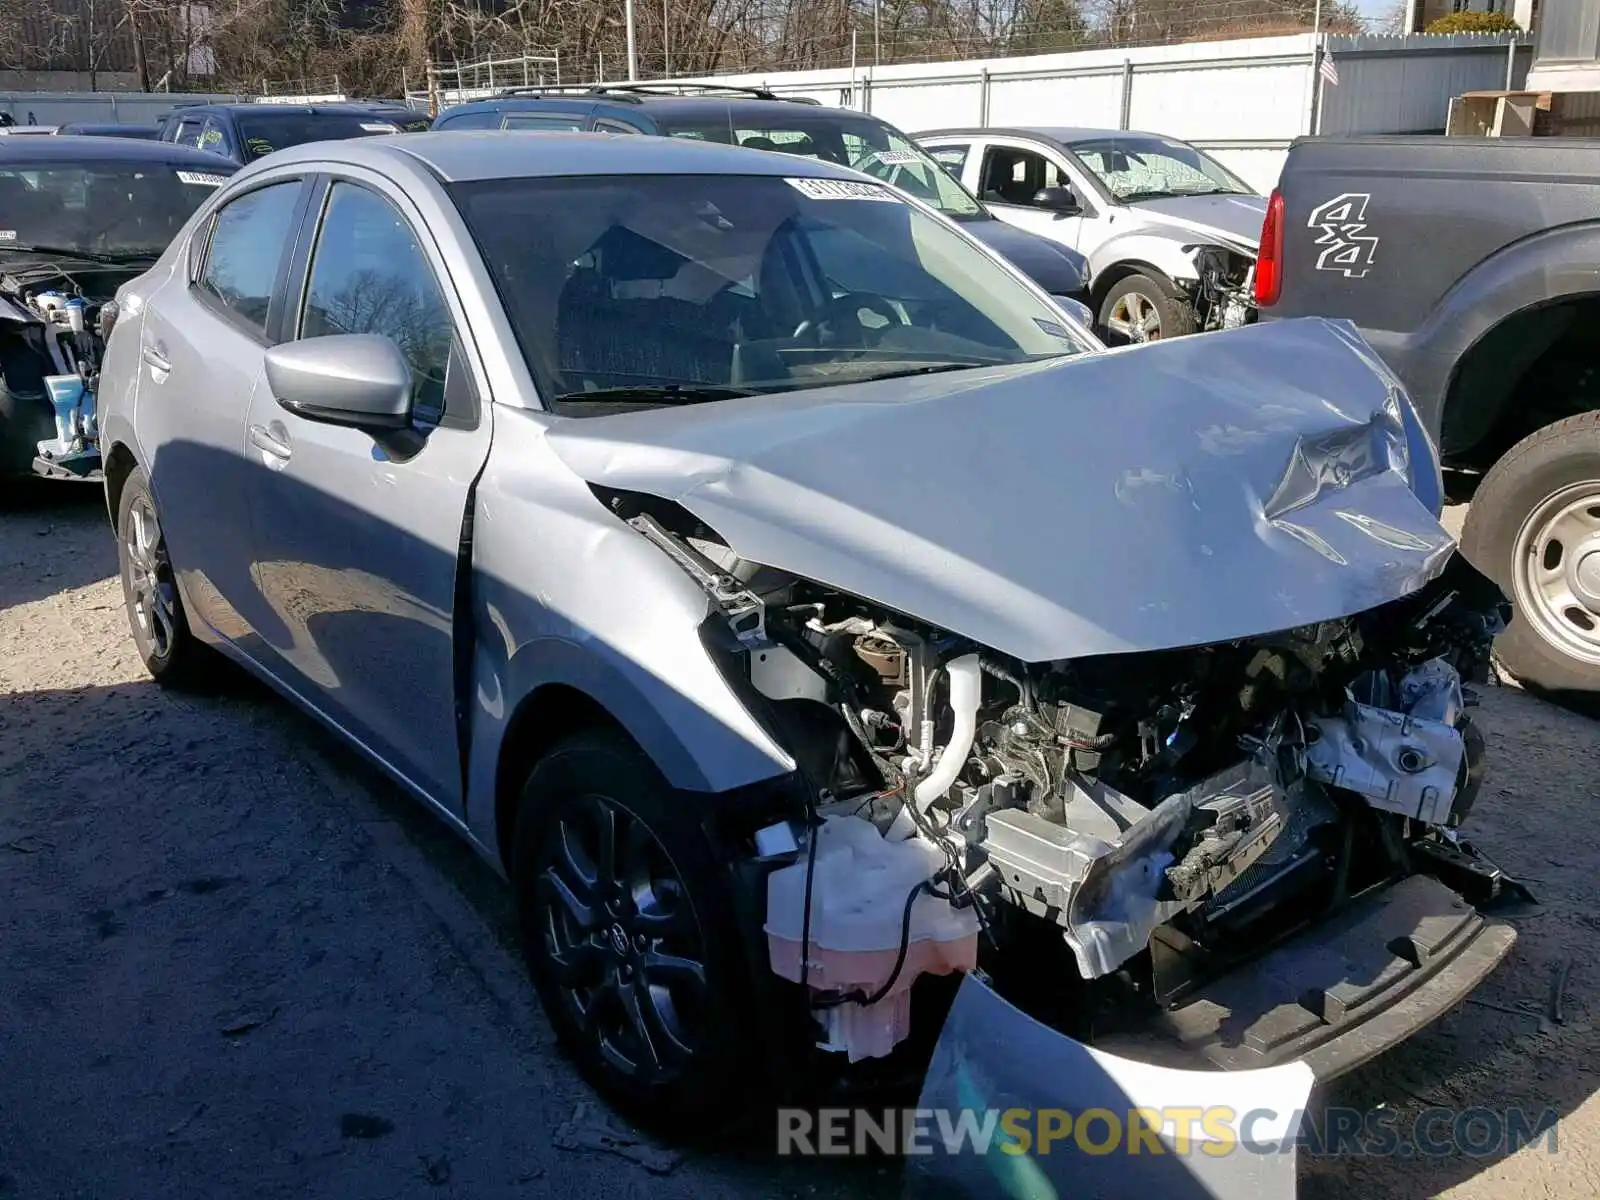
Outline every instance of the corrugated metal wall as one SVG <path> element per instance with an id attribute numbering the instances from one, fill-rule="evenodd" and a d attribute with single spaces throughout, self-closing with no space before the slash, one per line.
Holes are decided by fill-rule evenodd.
<path id="1" fill-rule="evenodd" d="M 0 92 L 0 111 L 9 113 L 19 124 L 28 122 L 30 112 L 38 124 L 57 125 L 73 121 L 127 124 L 151 124 L 179 103 L 228 102 L 249 98 L 234 95 L 212 94 L 82 92 L 78 93 Z"/>
<path id="2" fill-rule="evenodd" d="M 1323 40 L 1340 74 L 1338 87 L 1321 80 L 1314 67 L 1315 38 L 1306 34 L 1220 42 L 1088 51 L 1032 57 L 722 77 L 707 81 L 766 87 L 778 93 L 866 109 L 909 132 L 960 125 L 1077 125 L 1152 130 L 1187 139 L 1210 151 L 1255 186 L 1267 191 L 1274 183 L 1291 140 L 1313 130 L 1313 104 L 1319 107 L 1322 133 L 1392 133 L 1443 130 L 1449 99 L 1463 91 L 1505 87 L 1510 49 L 1503 35 L 1328 36 Z M 1529 52 L 1525 43 L 1518 43 L 1513 85 L 1525 74 Z"/>

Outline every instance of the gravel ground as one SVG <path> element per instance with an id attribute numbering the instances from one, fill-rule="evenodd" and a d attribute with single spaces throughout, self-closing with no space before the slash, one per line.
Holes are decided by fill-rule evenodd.
<path id="1" fill-rule="evenodd" d="M 214 698 L 178 698 L 156 690 L 133 654 L 114 573 L 114 550 L 96 492 L 60 487 L 0 500 L 0 895 L 0 1196 L 123 1198 L 209 1196 L 381 1198 L 419 1196 L 879 1197 L 894 1194 L 893 1175 L 881 1166 L 775 1163 L 746 1151 L 693 1157 L 662 1176 L 614 1156 L 556 1150 L 551 1136 L 589 1094 L 560 1058 L 525 985 L 503 888 L 490 871 L 394 789 L 285 705 L 245 681 Z M 1538 894 L 1544 908 L 1521 920 L 1516 953 L 1466 1005 L 1402 1048 L 1329 1088 L 1318 1103 L 1394 1111 L 1399 1127 L 1430 1106 L 1558 1113 L 1557 1148 L 1436 1157 L 1307 1156 L 1301 1177 L 1304 1197 L 1590 1197 L 1600 1194 L 1600 1004 L 1589 990 L 1600 978 L 1590 946 L 1600 922 L 1600 832 L 1586 818 L 1600 809 L 1595 724 L 1506 687 L 1482 697 L 1493 759 L 1469 833 Z M 1548 1020 L 1552 973 L 1570 962 L 1559 1024 Z"/>

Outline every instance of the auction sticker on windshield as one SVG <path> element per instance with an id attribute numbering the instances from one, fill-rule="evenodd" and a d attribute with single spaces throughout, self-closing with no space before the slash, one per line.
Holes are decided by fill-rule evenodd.
<path id="1" fill-rule="evenodd" d="M 218 187 L 226 182 L 227 176 L 183 170 L 177 170 L 176 174 L 178 179 L 184 183 L 203 186 Z"/>
<path id="2" fill-rule="evenodd" d="M 902 203 L 899 199 L 877 185 L 857 181 L 811 178 L 786 178 L 785 182 L 811 199 L 822 200 L 863 200 Z"/>
<path id="3" fill-rule="evenodd" d="M 13 242 L 17 240 L 17 234 L 15 230 L 0 230 L 0 242 Z"/>

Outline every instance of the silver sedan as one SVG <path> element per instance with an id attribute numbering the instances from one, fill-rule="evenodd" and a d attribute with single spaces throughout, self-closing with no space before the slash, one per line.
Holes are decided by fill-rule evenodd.
<path id="1" fill-rule="evenodd" d="M 1118 1008 L 1212 1066 L 1277 1067 L 1286 1112 L 1313 1072 L 1336 1073 L 1436 1016 L 1506 953 L 1512 935 L 1461 905 L 1473 875 L 1424 865 L 1480 861 L 1450 834 L 1471 807 L 1481 754 L 1460 690 L 1482 668 L 1500 597 L 1473 577 L 1439 524 L 1438 462 L 1404 395 L 1349 330 L 1310 319 L 1109 353 L 1025 277 L 929 207 L 844 167 L 677 139 L 494 132 L 312 144 L 275 154 L 221 186 L 152 269 L 118 292 L 100 389 L 107 492 L 135 643 L 158 682 L 193 685 L 225 654 L 335 729 L 441 816 L 514 883 L 533 983 L 564 1045 L 613 1101 L 668 1124 L 697 1124 L 755 1084 L 927 1051 L 917 1034 L 960 987 Z M 1341 947 L 1240 990 L 1235 971 L 1309 912 L 1338 914 Z M 1251 999 L 1208 1034 L 1174 1024 L 1172 985 L 1214 1013 L 1206 981 Z M 1252 1037 L 1320 987 L 1341 999 L 1293 1035 Z M 1452 954 L 1391 954 L 1449 916 Z M 1370 988 L 1353 1000 L 1341 971 L 1359 943 Z M 1378 759 L 1361 749 L 1393 727 L 1409 738 Z M 1372 905 L 1372 888 L 1406 887 L 1405 905 Z"/>

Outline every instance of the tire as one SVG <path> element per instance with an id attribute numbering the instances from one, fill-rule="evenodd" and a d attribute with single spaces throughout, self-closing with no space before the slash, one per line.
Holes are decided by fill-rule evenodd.
<path id="1" fill-rule="evenodd" d="M 125 604 L 136 649 L 156 684 L 179 690 L 201 690 L 212 681 L 215 660 L 209 649 L 197 640 L 191 632 L 176 583 L 148 481 L 143 471 L 135 468 L 125 482 L 119 499 L 116 523 L 119 569 Z"/>
<path id="2" fill-rule="evenodd" d="M 1589 704 L 1600 690 L 1600 412 L 1589 412 L 1544 427 L 1513 446 L 1486 475 L 1474 493 L 1460 547 L 1470 562 L 1496 582 L 1512 601 L 1514 618 L 1495 644 L 1496 659 L 1503 670 L 1530 689 L 1553 694 L 1584 693 Z"/>
<path id="3" fill-rule="evenodd" d="M 1164 277 L 1137 271 L 1120 280 L 1108 292 L 1101 303 L 1099 322 L 1107 340 L 1114 345 L 1160 340 L 1192 334 L 1197 330 L 1196 316 L 1188 300 Z"/>
<path id="4" fill-rule="evenodd" d="M 730 887 L 709 838 L 696 820 L 696 800 L 675 795 L 645 755 L 619 732 L 597 729 L 562 741 L 535 765 L 524 786 L 517 815 L 511 864 L 523 947 L 531 980 L 564 1050 L 595 1089 L 620 1111 L 650 1128 L 673 1135 L 704 1133 L 742 1115 L 741 1094 L 754 1095 L 747 977 Z M 604 870 L 599 838 L 609 816 L 615 850 L 611 872 Z"/>

